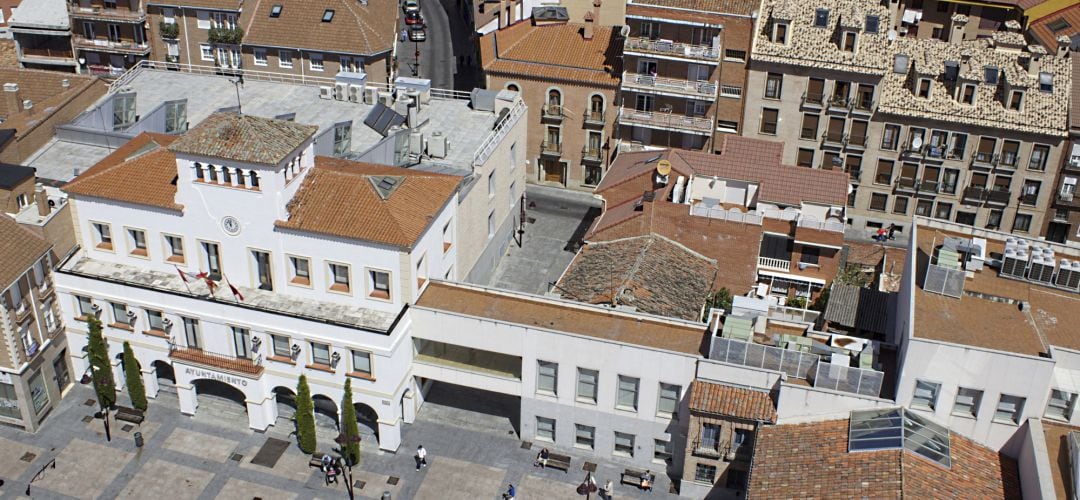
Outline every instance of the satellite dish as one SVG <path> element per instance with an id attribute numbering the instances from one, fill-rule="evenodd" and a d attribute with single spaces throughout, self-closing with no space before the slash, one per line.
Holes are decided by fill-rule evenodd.
<path id="1" fill-rule="evenodd" d="M 915 136 L 912 140 L 912 148 L 916 150 L 920 149 L 923 143 L 921 136 Z"/>
<path id="2" fill-rule="evenodd" d="M 670 161 L 666 160 L 660 160 L 657 165 L 656 170 L 659 175 L 666 176 L 671 172 L 672 165 Z"/>

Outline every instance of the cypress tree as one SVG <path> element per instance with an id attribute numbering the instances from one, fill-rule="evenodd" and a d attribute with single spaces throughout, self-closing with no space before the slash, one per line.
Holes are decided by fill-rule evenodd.
<path id="1" fill-rule="evenodd" d="M 309 387 L 305 375 L 300 375 L 296 393 L 296 410 L 295 417 L 297 428 L 297 433 L 301 450 L 309 454 L 314 453 L 317 446 L 313 408 L 313 402 L 311 396 Z"/>
<path id="2" fill-rule="evenodd" d="M 358 465 L 360 456 L 360 438 L 355 409 L 353 403 L 351 387 L 351 379 L 347 379 L 346 381 L 342 403 L 342 412 L 343 426 L 342 433 L 344 438 L 342 443 L 344 454 L 348 462 L 353 465 Z"/>
<path id="3" fill-rule="evenodd" d="M 102 334 L 102 327 L 100 321 L 96 316 L 90 315 L 87 320 L 89 333 L 88 346 L 88 356 L 91 369 L 91 376 L 95 390 L 101 403 L 104 408 L 111 408 L 116 402 L 116 390 L 109 355 L 107 342 Z"/>
<path id="4" fill-rule="evenodd" d="M 145 411 L 148 405 L 138 363 L 128 342 L 125 341 L 123 345 L 124 350 L 123 355 L 124 368 L 127 388 L 133 406 L 137 409 Z"/>

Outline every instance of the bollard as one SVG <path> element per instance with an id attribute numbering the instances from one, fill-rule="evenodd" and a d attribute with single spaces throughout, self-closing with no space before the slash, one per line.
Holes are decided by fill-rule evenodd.
<path id="1" fill-rule="evenodd" d="M 391 493 L 388 491 L 384 491 L 384 492 L 381 497 L 381 500 L 391 500 Z"/>
<path id="2" fill-rule="evenodd" d="M 134 436 L 135 445 L 140 448 L 143 446 L 144 442 L 141 432 L 135 432 L 133 436 Z"/>

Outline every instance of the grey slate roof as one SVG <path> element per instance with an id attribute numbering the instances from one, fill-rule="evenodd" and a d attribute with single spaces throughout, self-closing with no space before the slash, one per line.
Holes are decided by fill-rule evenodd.
<path id="1" fill-rule="evenodd" d="M 294 122 L 270 119 L 233 113 L 219 112 L 211 115 L 172 144 L 169 149 L 176 152 L 251 163 L 273 165 L 278 164 L 316 133 L 318 126 L 298 124 Z"/>
<path id="2" fill-rule="evenodd" d="M 884 334 L 886 329 L 889 293 L 873 289 L 835 283 L 831 287 L 828 303 L 825 314 L 825 320 L 847 328 L 852 328 L 868 332 Z"/>

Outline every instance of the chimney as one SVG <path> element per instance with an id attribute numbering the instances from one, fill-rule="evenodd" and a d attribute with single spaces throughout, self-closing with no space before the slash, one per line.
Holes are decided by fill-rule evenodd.
<path id="1" fill-rule="evenodd" d="M 949 43 L 957 44 L 964 40 L 964 36 L 965 28 L 969 20 L 968 16 L 961 14 L 955 14 L 952 18 L 953 26 L 949 38 Z"/>
<path id="2" fill-rule="evenodd" d="M 1014 19 L 1006 21 L 1004 25 L 1007 32 L 1015 33 L 1019 33 L 1022 27 L 1019 22 Z"/>
<path id="3" fill-rule="evenodd" d="M 1029 45 L 1028 49 L 1030 60 L 1027 72 L 1032 75 L 1038 75 L 1041 70 L 1042 64 L 1042 59 L 1047 53 L 1046 49 L 1040 45 Z"/>
<path id="4" fill-rule="evenodd" d="M 22 101 L 20 97 L 19 87 L 17 83 L 4 83 L 4 102 L 7 114 L 10 116 L 14 116 L 20 112 L 22 108 Z"/>
<path id="5" fill-rule="evenodd" d="M 1063 58 L 1067 57 L 1070 49 L 1071 44 L 1071 40 L 1067 35 L 1062 35 L 1057 38 L 1058 45 L 1056 54 L 1058 58 Z"/>
<path id="6" fill-rule="evenodd" d="M 43 185 L 39 183 L 35 185 L 34 199 L 37 207 L 38 215 L 41 217 L 47 217 L 51 211 Z"/>
<path id="7" fill-rule="evenodd" d="M 601 0 L 593 0 L 593 8 L 592 12 L 593 16 L 593 22 L 599 24 L 600 20 L 600 14 Z"/>
<path id="8" fill-rule="evenodd" d="M 583 36 L 584 40 L 592 40 L 594 33 L 594 17 L 592 11 L 585 13 L 584 17 L 584 21 Z"/>

